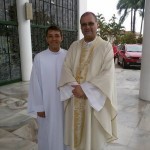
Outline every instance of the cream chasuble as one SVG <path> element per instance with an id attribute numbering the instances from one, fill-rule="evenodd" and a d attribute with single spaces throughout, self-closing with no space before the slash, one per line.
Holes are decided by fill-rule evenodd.
<path id="1" fill-rule="evenodd" d="M 67 84 L 71 83 L 76 82 L 81 85 L 88 82 L 99 89 L 106 97 L 105 103 L 103 107 L 100 111 L 97 111 L 91 107 L 87 99 L 80 99 L 73 97 L 65 101 L 65 144 L 70 146 L 71 150 L 102 150 L 107 142 L 111 141 L 117 138 L 116 127 L 116 96 L 114 84 L 115 77 L 114 66 L 113 53 L 111 45 L 107 42 L 103 40 L 99 37 L 97 37 L 87 48 L 83 39 L 79 41 L 74 42 L 70 47 L 66 58 L 64 64 L 62 71 L 62 75 L 59 83 L 60 89 Z M 101 101 L 98 98 L 97 101 Z"/>

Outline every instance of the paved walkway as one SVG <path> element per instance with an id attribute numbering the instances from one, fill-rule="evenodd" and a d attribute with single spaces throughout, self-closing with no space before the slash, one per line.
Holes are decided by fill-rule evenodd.
<path id="1" fill-rule="evenodd" d="M 138 99 L 139 90 L 139 86 L 140 70 L 136 70 L 116 68 L 117 79 L 118 99 L 118 135 L 119 139 L 113 143 L 108 145 L 107 150 L 150 150 L 150 102 L 143 101 Z M 28 82 L 21 82 L 13 84 L 0 87 L 0 150 L 37 150 L 37 125 L 35 120 L 29 116 L 28 116 L 26 111 L 27 105 Z"/>

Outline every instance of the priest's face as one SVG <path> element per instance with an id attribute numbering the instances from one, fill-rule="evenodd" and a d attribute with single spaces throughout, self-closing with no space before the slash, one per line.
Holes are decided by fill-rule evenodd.
<path id="1" fill-rule="evenodd" d="M 88 14 L 84 16 L 83 16 L 80 21 L 82 33 L 83 33 L 85 41 L 88 42 L 93 41 L 95 39 L 98 26 L 97 22 L 95 18 L 92 14 Z"/>
<path id="2" fill-rule="evenodd" d="M 46 40 L 49 46 L 49 49 L 54 52 L 58 52 L 60 48 L 60 45 L 62 41 L 62 37 L 60 32 L 55 30 L 49 30 L 47 34 Z"/>

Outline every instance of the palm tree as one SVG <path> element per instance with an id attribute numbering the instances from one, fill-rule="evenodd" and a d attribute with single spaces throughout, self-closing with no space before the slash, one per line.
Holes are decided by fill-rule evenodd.
<path id="1" fill-rule="evenodd" d="M 143 23 L 144 19 L 145 5 L 145 0 L 141 0 L 140 6 L 141 10 L 139 10 L 139 13 L 142 18 L 141 21 L 140 33 L 140 37 L 142 35 Z"/>
<path id="2" fill-rule="evenodd" d="M 123 23 L 128 15 L 129 15 L 130 12 L 131 14 L 131 30 L 134 34 L 135 33 L 135 29 L 136 17 L 137 10 L 141 8 L 141 1 L 143 0 L 119 0 L 117 6 L 118 12 L 120 15 L 123 10 L 124 12 L 123 14 L 120 18 L 120 23 Z"/>
<path id="3" fill-rule="evenodd" d="M 123 10 L 124 11 L 122 16 L 120 18 L 119 22 L 122 24 L 124 22 L 126 18 L 129 14 L 131 11 L 131 32 L 132 30 L 132 14 L 133 10 L 132 9 L 130 6 L 131 5 L 130 2 L 131 4 L 130 0 L 119 0 L 117 6 L 118 14 L 122 15 L 121 14 Z"/>

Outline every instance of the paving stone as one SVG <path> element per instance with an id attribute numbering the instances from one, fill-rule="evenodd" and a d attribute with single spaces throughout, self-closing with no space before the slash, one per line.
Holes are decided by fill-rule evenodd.
<path id="1" fill-rule="evenodd" d="M 116 82 L 118 95 L 118 139 L 112 143 L 108 143 L 108 144 L 105 150 L 150 150 L 150 128 L 149 124 L 150 120 L 150 103 L 146 101 L 139 100 L 139 88 L 140 70 L 127 69 L 123 69 L 116 65 Z M 38 129 L 36 121 L 32 117 L 27 114 L 27 101 L 29 82 L 18 82 L 18 83 L 2 86 L 0 88 L 0 150 L 37 150 L 37 131 Z"/>

